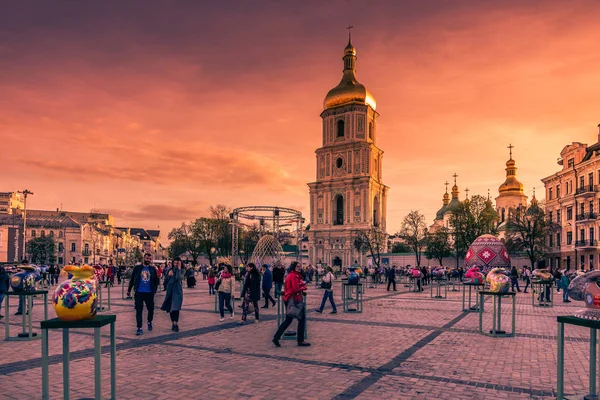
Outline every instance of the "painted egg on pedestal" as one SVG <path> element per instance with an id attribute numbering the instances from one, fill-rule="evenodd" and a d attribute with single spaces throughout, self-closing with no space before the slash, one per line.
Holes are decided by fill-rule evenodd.
<path id="1" fill-rule="evenodd" d="M 470 284 L 475 284 L 482 285 L 484 282 L 485 277 L 482 272 L 481 272 L 479 267 L 472 267 L 465 273 L 464 278 L 464 282 Z"/>
<path id="2" fill-rule="evenodd" d="M 510 256 L 502 241 L 493 235 L 486 234 L 478 237 L 469 247 L 465 257 L 465 267 L 469 268 L 477 266 L 483 271 L 487 271 L 493 268 L 511 268 L 511 261 Z"/>
<path id="3" fill-rule="evenodd" d="M 41 277 L 38 271 L 34 266 L 26 264 L 22 264 L 17 267 L 20 271 L 12 275 L 9 282 L 11 287 L 14 292 L 26 292 L 35 291 L 36 287 L 36 281 L 40 281 Z"/>
<path id="4" fill-rule="evenodd" d="M 60 283 L 55 292 L 53 300 L 53 305 L 58 318 L 63 321 L 75 321 L 95 318 L 97 313 L 96 284 L 96 279 L 94 279 L 94 269 L 90 266 L 85 265 L 80 267 L 69 265 L 64 268 L 65 271 L 72 275 L 72 278 Z"/>
<path id="5" fill-rule="evenodd" d="M 509 291 L 511 282 L 509 277 L 506 272 L 503 268 L 493 268 L 487 275 L 486 280 L 490 285 L 489 291 L 497 293 L 506 293 Z"/>

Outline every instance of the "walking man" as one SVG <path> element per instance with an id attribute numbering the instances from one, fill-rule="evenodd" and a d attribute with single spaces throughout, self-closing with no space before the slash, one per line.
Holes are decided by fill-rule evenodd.
<path id="1" fill-rule="evenodd" d="M 515 285 L 516 285 L 518 293 L 519 292 L 521 292 L 518 281 L 518 272 L 516 267 L 514 266 L 513 265 L 510 273 L 511 277 L 511 291 L 515 292 L 514 291 L 514 289 Z"/>
<path id="2" fill-rule="evenodd" d="M 267 264 L 264 264 L 263 267 L 264 270 L 262 280 L 262 286 L 263 296 L 265 300 L 265 304 L 262 308 L 269 308 L 269 299 L 272 303 L 272 306 L 275 306 L 276 303 L 274 299 L 270 294 L 270 291 L 273 285 L 273 276 Z"/>
<path id="3" fill-rule="evenodd" d="M 393 285 L 393 291 L 396 291 L 396 268 L 397 267 L 393 266 L 388 269 L 387 274 L 388 285 L 387 286 L 387 291 L 390 291 L 390 285 L 394 284 Z"/>
<path id="4" fill-rule="evenodd" d="M 273 281 L 275 289 L 275 297 L 279 296 L 283 286 L 285 273 L 285 269 L 281 263 L 277 262 L 274 266 L 273 272 L 272 273 Z"/>
<path id="5" fill-rule="evenodd" d="M 146 253 L 143 259 L 143 265 L 139 265 L 135 266 L 128 287 L 127 296 L 131 298 L 131 290 L 135 289 L 134 299 L 136 314 L 137 331 L 135 335 L 143 335 L 142 324 L 142 314 L 144 302 L 148 311 L 147 321 L 148 331 L 152 331 L 153 327 L 152 323 L 154 312 L 154 297 L 157 291 L 159 282 L 156 268 L 152 264 L 152 254 Z"/>

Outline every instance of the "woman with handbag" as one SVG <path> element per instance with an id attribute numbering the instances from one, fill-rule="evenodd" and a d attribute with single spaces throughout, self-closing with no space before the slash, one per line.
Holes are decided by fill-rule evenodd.
<path id="1" fill-rule="evenodd" d="M 327 273 L 322 277 L 321 284 L 321 288 L 325 289 L 323 297 L 320 308 L 315 309 L 315 312 L 322 313 L 326 303 L 327 299 L 329 299 L 333 310 L 330 314 L 336 314 L 337 312 L 336 306 L 334 301 L 333 292 L 333 280 L 335 279 L 332 272 L 333 271 L 331 267 L 327 267 Z"/>
<path id="2" fill-rule="evenodd" d="M 310 346 L 310 343 L 304 341 L 304 336 L 306 321 L 306 313 L 303 293 L 307 290 L 306 285 L 302 278 L 302 265 L 295 260 L 290 266 L 290 272 L 285 278 L 283 299 L 286 309 L 286 318 L 279 327 L 272 340 L 276 348 L 281 346 L 279 341 L 286 330 L 291 324 L 294 319 L 298 319 L 297 338 L 298 347 Z"/>
<path id="3" fill-rule="evenodd" d="M 260 300 L 261 282 L 260 274 L 255 264 L 253 263 L 249 263 L 246 268 L 247 272 L 245 277 L 241 296 L 243 300 L 242 307 L 242 316 L 240 324 L 245 324 L 247 317 L 247 313 L 252 312 L 249 307 L 253 306 L 255 317 L 255 323 L 259 323 L 259 312 L 258 301 Z"/>

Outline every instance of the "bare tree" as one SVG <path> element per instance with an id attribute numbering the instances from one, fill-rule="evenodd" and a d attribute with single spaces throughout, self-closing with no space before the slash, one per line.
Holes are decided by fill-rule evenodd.
<path id="1" fill-rule="evenodd" d="M 374 226 L 369 227 L 371 228 L 352 231 L 355 237 L 354 242 L 355 249 L 361 253 L 368 253 L 371 257 L 377 268 L 379 268 L 381 263 L 381 254 L 384 250 L 387 239 L 387 235 L 380 227 Z"/>
<path id="2" fill-rule="evenodd" d="M 427 226 L 425 222 L 425 216 L 417 210 L 413 210 L 403 219 L 401 228 L 397 235 L 403 239 L 405 243 L 411 247 L 411 249 L 415 254 L 417 266 L 420 266 L 422 250 L 426 244 L 427 232 Z"/>
<path id="3" fill-rule="evenodd" d="M 520 207 L 510 210 L 508 220 L 506 227 L 507 233 L 507 237 L 512 243 L 516 249 L 526 252 L 531 264 L 533 270 L 535 262 L 544 259 L 548 249 L 546 243 L 546 237 L 554 232 L 558 229 L 558 225 L 549 220 L 546 216 L 543 205 L 536 202 L 527 207 Z"/>

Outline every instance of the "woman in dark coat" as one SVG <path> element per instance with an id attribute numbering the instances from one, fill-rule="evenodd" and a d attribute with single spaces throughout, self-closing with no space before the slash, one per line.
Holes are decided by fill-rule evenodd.
<path id="1" fill-rule="evenodd" d="M 183 292 L 182 281 L 184 277 L 184 273 L 182 263 L 180 258 L 176 257 L 172 263 L 172 267 L 165 276 L 165 281 L 166 293 L 164 301 L 160 309 L 170 313 L 172 324 L 172 330 L 178 333 L 179 329 L 178 324 L 180 311 L 182 307 L 183 299 Z"/>
<path id="2" fill-rule="evenodd" d="M 244 279 L 244 283 L 241 295 L 243 300 L 242 309 L 242 318 L 239 324 L 245 324 L 247 316 L 249 312 L 250 303 L 254 306 L 255 319 L 255 323 L 259 323 L 259 310 L 258 303 L 260 299 L 261 283 L 260 274 L 255 264 L 249 263 L 246 268 L 247 272 Z"/>
<path id="3" fill-rule="evenodd" d="M 190 288 L 194 288 L 196 284 L 196 281 L 195 274 L 193 266 L 192 266 L 185 271 L 185 276 L 187 280 L 187 287 Z"/>

